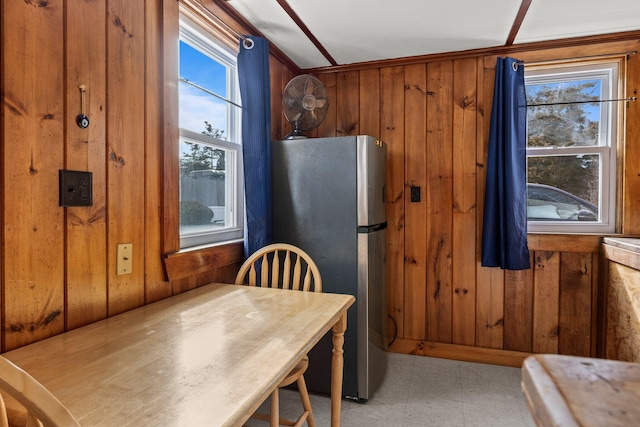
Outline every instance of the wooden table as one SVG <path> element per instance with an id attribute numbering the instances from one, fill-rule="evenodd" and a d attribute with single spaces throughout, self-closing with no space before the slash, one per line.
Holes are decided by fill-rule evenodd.
<path id="1" fill-rule="evenodd" d="M 269 395 L 303 355 L 307 353 L 327 331 L 333 329 L 334 337 L 332 376 L 331 425 L 339 427 L 343 361 L 343 344 L 347 309 L 354 301 L 354 296 L 323 293 L 301 292 L 233 285 L 211 284 L 3 354 L 29 373 L 49 389 L 84 426 L 241 426 Z"/>
<path id="2" fill-rule="evenodd" d="M 575 426 L 592 427 L 636 426 L 640 425 L 640 364 L 602 359 L 556 355 L 535 355 L 527 358 L 523 364 L 522 375 L 522 388 L 527 398 L 530 410 L 538 426 L 557 426 L 568 427 Z"/>

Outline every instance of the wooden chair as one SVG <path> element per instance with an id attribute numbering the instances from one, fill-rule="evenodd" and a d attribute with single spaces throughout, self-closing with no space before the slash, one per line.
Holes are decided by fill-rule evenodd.
<path id="1" fill-rule="evenodd" d="M 242 265 L 236 277 L 235 284 L 242 285 L 269 287 L 294 290 L 322 292 L 321 276 L 316 265 L 309 255 L 299 248 L 288 244 L 272 244 L 258 250 L 249 257 Z M 282 425 L 291 426 L 301 426 L 306 420 L 309 427 L 315 427 L 315 422 L 307 389 L 303 374 L 308 369 L 309 360 L 306 354 L 274 391 L 271 396 L 271 415 L 256 413 L 252 417 L 270 422 L 271 427 Z M 285 387 L 291 384 L 296 381 L 299 390 L 304 411 L 300 417 L 295 421 L 279 417 L 279 388 Z"/>
<path id="2" fill-rule="evenodd" d="M 4 357 L 0 356 L 0 390 L 21 404 L 27 411 L 25 423 L 27 427 L 68 427 L 81 426 L 78 422 L 54 395 L 27 373 Z M 5 427 L 9 426 L 7 411 L 4 401 L 0 395 L 0 427 Z"/>

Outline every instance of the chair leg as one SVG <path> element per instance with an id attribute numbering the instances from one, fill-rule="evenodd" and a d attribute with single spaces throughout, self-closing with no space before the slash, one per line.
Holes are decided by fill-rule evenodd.
<path id="1" fill-rule="evenodd" d="M 279 422 L 279 398 L 278 387 L 272 392 L 271 399 L 271 408 L 270 415 L 271 419 L 270 423 L 270 427 L 279 427 L 280 423 Z"/>
<path id="2" fill-rule="evenodd" d="M 7 427 L 9 426 L 8 422 L 8 418 L 5 404 L 3 399 L 1 395 L 0 398 L 0 427 Z"/>
<path id="3" fill-rule="evenodd" d="M 308 412 L 307 423 L 309 427 L 316 427 L 311 405 L 310 399 L 303 375 L 298 378 L 297 383 L 302 402 L 303 408 Z"/>
<path id="4" fill-rule="evenodd" d="M 26 425 L 25 427 L 43 427 L 43 425 L 33 414 L 29 412 L 27 416 L 27 420 Z"/>

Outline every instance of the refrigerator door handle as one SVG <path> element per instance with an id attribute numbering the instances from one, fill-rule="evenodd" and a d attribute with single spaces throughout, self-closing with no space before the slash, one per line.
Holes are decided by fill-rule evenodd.
<path id="1" fill-rule="evenodd" d="M 360 233 L 370 233 L 386 229 L 387 227 L 387 222 L 383 222 L 383 223 L 366 226 L 358 226 L 357 228 L 357 232 Z"/>

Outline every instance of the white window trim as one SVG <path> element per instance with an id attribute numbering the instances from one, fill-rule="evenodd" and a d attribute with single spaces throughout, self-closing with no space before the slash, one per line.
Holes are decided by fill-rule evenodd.
<path id="1" fill-rule="evenodd" d="M 221 230 L 214 230 L 203 232 L 180 233 L 180 246 L 182 250 L 190 249 L 197 246 L 214 245 L 224 243 L 229 243 L 243 239 L 244 235 L 244 182 L 241 137 L 241 109 L 236 106 L 240 104 L 240 96 L 237 73 L 236 52 L 181 13 L 179 34 L 180 40 L 198 48 L 214 59 L 227 67 L 227 90 L 229 106 L 229 112 L 227 119 L 228 141 L 180 128 L 180 139 L 189 142 L 206 145 L 216 148 L 225 148 L 228 157 L 225 162 L 227 177 L 225 191 L 225 201 L 226 213 L 232 222 L 231 226 Z M 235 203 L 230 202 L 234 199 Z"/>
<path id="2" fill-rule="evenodd" d="M 528 221 L 527 232 L 550 233 L 559 233 L 610 234 L 616 232 L 617 150 L 618 131 L 620 119 L 618 102 L 604 103 L 611 108 L 601 108 L 601 123 L 606 123 L 608 130 L 608 134 L 600 134 L 600 145 L 596 146 L 576 147 L 545 147 L 527 148 L 527 157 L 531 156 L 585 154 L 596 154 L 600 156 L 600 201 L 599 212 L 600 218 L 599 222 L 535 221 Z M 587 65 L 582 64 L 554 66 L 552 72 L 548 66 L 536 68 L 530 71 L 525 71 L 525 84 L 532 82 L 538 84 L 557 81 L 557 77 L 569 72 L 572 76 L 565 80 L 583 80 L 590 77 L 601 77 L 603 73 L 599 71 L 606 70 L 608 85 L 607 92 L 602 94 L 604 99 L 616 99 L 621 97 L 622 85 L 619 80 L 620 70 L 620 63 L 616 60 L 607 60 Z"/>

